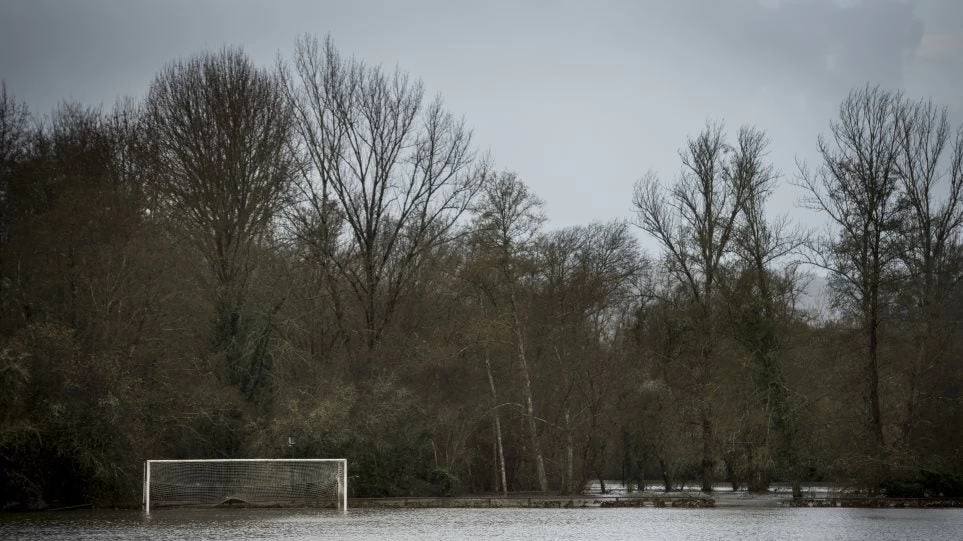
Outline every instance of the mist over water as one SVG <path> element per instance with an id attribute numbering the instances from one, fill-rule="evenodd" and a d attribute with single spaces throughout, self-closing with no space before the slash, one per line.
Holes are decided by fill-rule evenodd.
<path id="1" fill-rule="evenodd" d="M 542 540 L 575 539 L 750 540 L 804 540 L 875 541 L 916 539 L 933 541 L 958 540 L 963 527 L 963 513 L 957 510 L 908 509 L 902 510 L 838 509 L 644 509 L 447 509 L 353 510 L 345 514 L 333 511 L 247 510 L 160 510 L 148 516 L 136 511 L 88 511 L 15 515 L 0 515 L 0 538 L 24 540 L 122 539 L 127 540 L 183 539 L 350 540 L 373 539 L 519 539 Z"/>

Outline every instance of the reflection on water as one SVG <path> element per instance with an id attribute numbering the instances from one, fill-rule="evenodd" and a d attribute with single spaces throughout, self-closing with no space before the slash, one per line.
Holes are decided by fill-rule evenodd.
<path id="1" fill-rule="evenodd" d="M 823 498 L 828 497 L 836 497 L 853 492 L 852 488 L 844 486 L 832 486 L 821 484 L 803 484 L 801 489 L 805 497 Z M 634 492 L 621 481 L 615 480 L 606 480 L 604 495 L 619 496 L 630 495 Z M 688 480 L 674 483 L 671 492 L 701 493 L 701 482 Z M 771 483 L 768 490 L 769 494 L 790 497 L 793 487 L 787 483 Z M 660 480 L 646 480 L 644 486 L 644 492 L 659 493 L 664 492 L 664 483 Z M 590 480 L 582 492 L 587 495 L 603 495 L 601 484 L 598 480 Z M 713 493 L 725 494 L 734 492 L 731 483 L 713 483 Z M 637 493 L 639 488 L 637 483 L 633 483 L 629 486 Z M 747 485 L 741 484 L 741 490 L 745 490 Z"/>
<path id="2" fill-rule="evenodd" d="M 528 539 L 537 540 L 610 538 L 615 539 L 711 540 L 720 539 L 759 540 L 902 540 L 909 539 L 958 541 L 963 531 L 963 514 L 958 510 L 908 509 L 891 510 L 859 509 L 592 509 L 418 509 L 329 511 L 253 510 L 159 510 L 148 517 L 136 511 L 85 511 L 12 515 L 0 515 L 0 539 L 47 540 L 87 539 L 265 539 L 269 540 L 354 539 Z"/>

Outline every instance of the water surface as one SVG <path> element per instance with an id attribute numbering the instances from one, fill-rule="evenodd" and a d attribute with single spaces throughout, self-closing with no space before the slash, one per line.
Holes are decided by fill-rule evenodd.
<path id="1" fill-rule="evenodd" d="M 963 538 L 963 511 L 926 509 L 668 509 L 650 508 L 628 509 L 502 509 L 353 509 L 345 514 L 335 511 L 241 509 L 227 510 L 158 510 L 147 517 L 137 511 L 81 511 L 8 515 L 0 515 L 0 539 L 44 540 L 105 539 L 143 540 L 174 539 L 305 540 L 322 539 L 356 540 L 369 539 L 426 540 L 441 539 L 527 539 L 534 540 L 581 539 L 748 540 L 839 540 L 868 541 L 903 540 L 958 541 Z"/>

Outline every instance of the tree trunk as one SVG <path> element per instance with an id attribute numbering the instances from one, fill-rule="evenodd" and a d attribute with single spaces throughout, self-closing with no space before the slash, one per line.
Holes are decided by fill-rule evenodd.
<path id="1" fill-rule="evenodd" d="M 780 444 L 782 447 L 781 455 L 786 465 L 784 471 L 788 472 L 789 481 L 791 482 L 793 497 L 798 498 L 802 496 L 801 483 L 802 473 L 799 462 L 798 452 L 796 448 L 796 422 L 792 413 L 788 413 L 788 408 L 786 413 L 781 420 L 785 423 L 781 426 L 782 436 Z"/>
<path id="2" fill-rule="evenodd" d="M 662 476 L 664 484 L 664 492 L 668 493 L 672 491 L 672 484 L 671 477 L 668 470 L 667 465 L 663 457 L 659 457 L 658 461 Z"/>
<path id="3" fill-rule="evenodd" d="M 548 492 L 548 487 L 547 477 L 537 431 L 532 388 L 525 350 L 524 340 L 521 323 L 518 313 L 514 288 L 512 288 L 510 294 L 510 303 L 513 331 L 515 338 L 520 371 L 522 376 L 529 432 L 540 492 Z"/>
<path id="4" fill-rule="evenodd" d="M 637 476 L 637 481 L 639 492 L 644 492 L 646 489 L 645 475 L 644 468 L 644 458 L 640 458 L 636 460 Z"/>
<path id="5" fill-rule="evenodd" d="M 706 280 L 705 292 L 706 296 L 704 310 L 705 324 L 704 333 L 704 341 L 701 353 L 701 403 L 702 452 L 701 469 L 702 492 L 712 492 L 712 472 L 714 464 L 713 457 L 713 427 L 711 418 L 712 412 L 710 393 L 712 377 L 711 372 L 713 357 L 714 333 L 713 308 L 711 303 L 714 299 L 711 295 L 712 289 L 711 277 Z"/>
<path id="6" fill-rule="evenodd" d="M 869 357 L 867 367 L 868 396 L 870 409 L 870 421 L 877 452 L 882 451 L 885 445 L 881 413 L 879 391 L 878 331 L 879 321 L 877 314 L 876 300 L 874 298 L 868 333 Z"/>
<path id="7" fill-rule="evenodd" d="M 909 387 L 906 399 L 905 410 L 905 417 L 900 436 L 900 440 L 903 445 L 908 445 L 912 429 L 915 423 L 917 404 L 919 397 L 919 382 L 928 354 L 928 344 L 930 329 L 927 312 L 924 307 L 924 319 L 921 330 L 917 338 L 916 353 L 910 370 Z"/>
<path id="8" fill-rule="evenodd" d="M 574 471 L 574 443 L 570 421 L 570 414 L 566 407 L 564 414 L 566 429 L 566 454 L 565 481 L 563 485 L 564 494 L 572 494 L 575 492 Z"/>
<path id="9" fill-rule="evenodd" d="M 492 411 L 494 420 L 499 473 L 500 474 L 501 490 L 502 494 L 507 496 L 508 492 L 507 486 L 506 471 L 501 431 L 500 418 L 497 407 L 498 403 L 496 388 L 494 382 L 489 354 L 487 348 L 484 351 L 487 375 L 493 399 L 494 406 Z M 498 484 L 496 481 L 496 489 Z"/>
<path id="10" fill-rule="evenodd" d="M 713 490 L 712 485 L 712 472 L 714 464 L 712 458 L 712 425 L 708 413 L 708 406 L 705 406 L 702 417 L 702 437 L 703 443 L 701 467 L 702 489 L 703 492 L 710 492 Z"/>
<path id="11" fill-rule="evenodd" d="M 631 486 L 632 463 L 629 451 L 629 437 L 627 432 L 623 426 L 621 431 L 622 435 L 622 449 L 623 453 L 622 464 L 622 482 L 625 492 L 632 492 L 633 490 Z"/>
<path id="12" fill-rule="evenodd" d="M 738 492 L 740 488 L 740 480 L 736 472 L 736 465 L 734 464 L 736 459 L 736 453 L 732 451 L 723 459 L 723 463 L 727 480 L 731 485 L 733 492 Z M 704 487 L 702 491 L 705 491 Z"/>

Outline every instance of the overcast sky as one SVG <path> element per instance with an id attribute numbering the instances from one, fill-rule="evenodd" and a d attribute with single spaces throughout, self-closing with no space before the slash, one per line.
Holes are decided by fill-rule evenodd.
<path id="1" fill-rule="evenodd" d="M 912 96 L 931 96 L 963 119 L 963 0 L 688 0 L 564 2 L 536 1 L 286 1 L 0 0 L 0 75 L 11 92 L 42 114 L 66 98 L 110 107 L 120 95 L 143 96 L 155 73 L 169 60 L 226 44 L 241 45 L 259 64 L 272 65 L 279 53 L 287 57 L 298 34 L 331 34 L 340 50 L 376 64 L 400 68 L 423 79 L 430 92 L 441 94 L 450 109 L 474 127 L 477 144 L 490 152 L 499 168 L 513 170 L 545 200 L 553 227 L 628 217 L 633 183 L 651 168 L 669 182 L 679 170 L 677 149 L 709 119 L 725 121 L 732 131 L 745 122 L 764 128 L 772 139 L 771 159 L 787 181 L 796 174 L 795 159 L 812 160 L 816 141 L 850 88 L 871 82 L 906 91 Z M 771 205 L 776 211 L 793 213 L 802 223 L 813 220 L 794 207 L 801 193 L 784 182 Z"/>

